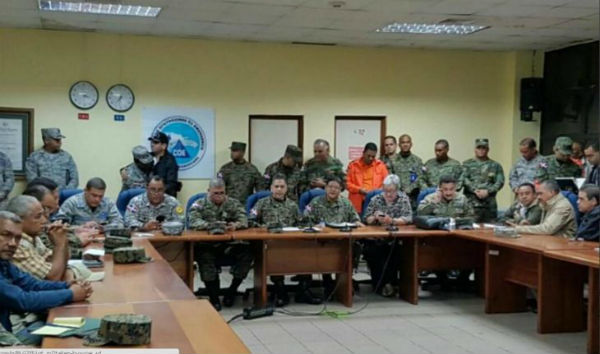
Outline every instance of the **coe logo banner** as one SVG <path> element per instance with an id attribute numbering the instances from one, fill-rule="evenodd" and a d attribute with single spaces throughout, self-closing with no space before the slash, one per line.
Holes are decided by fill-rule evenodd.
<path id="1" fill-rule="evenodd" d="M 212 178 L 214 174 L 214 111 L 210 109 L 203 109 L 155 108 L 149 107 L 142 110 L 143 127 L 143 146 L 149 146 L 148 138 L 158 131 L 165 133 L 169 138 L 168 150 L 175 157 L 179 167 L 179 179 Z"/>

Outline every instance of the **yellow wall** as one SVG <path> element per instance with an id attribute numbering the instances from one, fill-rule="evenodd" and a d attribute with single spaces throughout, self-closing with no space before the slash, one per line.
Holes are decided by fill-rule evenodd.
<path id="1" fill-rule="evenodd" d="M 506 175 L 516 155 L 516 142 L 525 134 L 540 135 L 537 123 L 523 123 L 518 121 L 518 79 L 530 75 L 531 52 L 495 52 L 343 47 L 321 47 L 85 33 L 29 30 L 0 30 L 0 106 L 35 108 L 36 148 L 42 143 L 38 128 L 58 126 L 66 136 L 63 147 L 73 155 L 79 167 L 81 186 L 89 177 L 102 176 L 109 185 L 108 196 L 115 198 L 120 187 L 119 168 L 131 161 L 130 148 L 140 142 L 142 106 L 213 107 L 216 113 L 216 167 L 228 161 L 228 143 L 233 140 L 248 141 L 248 114 L 304 114 L 304 146 L 309 148 L 314 138 L 323 137 L 333 143 L 335 115 L 384 115 L 388 117 L 387 132 L 397 136 L 406 132 L 413 136 L 414 152 L 425 160 L 433 156 L 433 141 L 443 137 L 450 141 L 452 157 L 463 160 L 472 156 L 474 138 L 487 136 L 491 142 L 491 157 L 503 164 Z M 91 111 L 89 121 L 77 121 L 77 110 L 69 103 L 68 94 L 69 85 L 79 80 L 90 80 L 99 88 L 101 100 Z M 136 96 L 135 107 L 126 113 L 126 122 L 113 122 L 113 113 L 105 104 L 104 96 L 108 87 L 120 82 L 130 85 Z M 206 180 L 186 180 L 180 199 L 184 200 L 193 193 L 206 190 Z M 511 198 L 507 187 L 500 195 L 499 205 L 506 206 Z M 13 193 L 20 191 L 23 187 L 21 182 Z M 310 148 L 303 154 L 309 158 Z"/>

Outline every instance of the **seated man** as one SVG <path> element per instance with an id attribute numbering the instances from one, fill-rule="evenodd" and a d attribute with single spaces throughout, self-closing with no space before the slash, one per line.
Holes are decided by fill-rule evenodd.
<path id="1" fill-rule="evenodd" d="M 537 190 L 538 199 L 543 212 L 539 225 L 517 225 L 509 223 L 509 225 L 515 226 L 518 233 L 531 234 L 542 234 L 558 236 L 566 238 L 573 238 L 575 234 L 576 228 L 575 214 L 572 206 L 568 200 L 561 194 L 559 186 L 555 180 L 545 180 Z"/>
<path id="2" fill-rule="evenodd" d="M 183 223 L 184 212 L 183 208 L 176 198 L 165 193 L 166 188 L 163 178 L 159 176 L 153 176 L 148 183 L 146 187 L 146 192 L 139 195 L 131 199 L 127 207 L 125 215 L 125 226 L 129 228 L 136 229 L 142 231 L 150 231 L 159 230 L 163 221 L 178 221 Z"/>
<path id="3" fill-rule="evenodd" d="M 86 300 L 92 293 L 92 289 L 89 283 L 56 282 L 40 280 L 20 270 L 10 262 L 17 249 L 23 232 L 20 218 L 13 213 L 6 211 L 0 211 L 0 323 L 8 332 L 13 332 L 13 327 L 9 318 L 10 313 L 36 312 L 41 313 L 70 302 Z M 21 338 L 19 333 L 15 333 L 16 337 Z"/>
<path id="4" fill-rule="evenodd" d="M 223 300 L 223 305 L 229 307 L 233 306 L 238 288 L 248 273 L 252 265 L 253 255 L 250 245 L 246 243 L 234 242 L 208 242 L 204 243 L 198 242 L 196 246 L 195 252 L 201 278 L 205 285 L 208 292 L 210 302 L 218 312 L 221 308 L 219 296 L 220 283 L 217 268 L 218 259 L 228 256 L 234 258 L 234 263 L 230 271 L 233 276 L 232 282 L 227 290 Z M 225 223 L 225 231 L 247 228 L 248 223 L 245 210 L 241 203 L 235 199 L 228 197 L 225 193 L 225 182 L 221 179 L 217 178 L 210 181 L 207 196 L 196 201 L 189 210 L 189 219 L 190 229 L 212 231 L 220 227 L 215 225 L 220 222 Z"/>
<path id="5" fill-rule="evenodd" d="M 532 183 L 526 182 L 516 187 L 517 199 L 506 211 L 502 219 L 502 221 L 518 225 L 538 225 L 541 219 L 542 210 L 536 197 L 535 187 Z"/>
<path id="6" fill-rule="evenodd" d="M 279 227 L 290 226 L 297 226 L 300 220 L 297 204 L 287 196 L 287 189 L 286 176 L 282 174 L 277 174 L 271 178 L 271 196 L 260 199 L 250 213 L 256 215 L 257 224 L 267 228 L 275 226 Z M 311 275 L 298 275 L 299 281 L 299 285 L 295 297 L 295 301 L 301 303 L 319 304 L 323 301 L 312 294 L 309 287 L 312 279 Z M 274 304 L 279 307 L 287 305 L 290 301 L 284 283 L 284 276 L 270 276 L 275 286 Z"/>
<path id="7" fill-rule="evenodd" d="M 68 243 L 66 236 L 67 231 L 65 226 L 59 221 L 46 226 L 47 222 L 42 206 L 34 197 L 22 195 L 10 199 L 7 209 L 21 218 L 22 238 L 16 251 L 12 258 L 12 262 L 23 271 L 29 273 L 36 278 L 56 281 L 61 280 L 72 281 L 72 273 L 67 270 L 67 262 L 69 258 Z M 48 236 L 54 246 L 53 250 L 48 249 L 38 237 L 43 231 L 46 227 Z"/>
<path id="8" fill-rule="evenodd" d="M 399 190 L 400 184 L 400 179 L 396 174 L 390 174 L 383 181 L 383 193 L 372 198 L 367 207 L 365 214 L 365 220 L 367 225 L 405 225 L 412 223 L 412 211 L 409 197 L 404 192 Z M 371 281 L 374 291 L 385 296 L 392 296 L 394 293 L 394 287 L 398 282 L 398 259 L 399 255 L 396 249 L 395 240 L 382 239 L 368 240 L 363 240 L 363 254 L 369 268 L 371 275 Z"/>
<path id="9" fill-rule="evenodd" d="M 579 189 L 578 200 L 578 208 L 582 215 L 581 221 L 577 229 L 576 236 L 577 239 L 583 239 L 587 241 L 594 241 L 598 242 L 600 238 L 600 187 L 593 184 L 586 184 Z"/>
<path id="10" fill-rule="evenodd" d="M 104 196 L 106 189 L 106 184 L 101 178 L 95 177 L 87 182 L 84 192 L 75 195 L 67 199 L 60 208 L 56 218 L 73 225 L 83 225 L 84 227 L 100 229 L 104 226 L 119 227 L 123 227 L 123 220 L 114 202 Z"/>
<path id="11" fill-rule="evenodd" d="M 474 217 L 474 209 L 466 197 L 462 194 L 457 194 L 456 190 L 457 182 L 455 178 L 446 174 L 445 176 L 440 177 L 438 190 L 435 192 L 428 195 L 422 200 L 417 209 L 417 215 L 430 215 L 444 217 Z"/>
<path id="12" fill-rule="evenodd" d="M 326 180 L 325 191 L 325 195 L 320 196 L 313 198 L 304 211 L 304 215 L 311 224 L 328 223 L 341 223 L 345 222 L 352 223 L 356 223 L 361 227 L 360 219 L 356 211 L 350 201 L 341 195 L 341 191 L 343 187 L 342 181 L 337 177 L 331 177 Z"/>

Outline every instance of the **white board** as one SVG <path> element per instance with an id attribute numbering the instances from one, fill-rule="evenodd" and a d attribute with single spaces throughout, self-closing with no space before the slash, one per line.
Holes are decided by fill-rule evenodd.
<path id="1" fill-rule="evenodd" d="M 262 174 L 269 164 L 278 160 L 283 156 L 287 145 L 291 144 L 298 145 L 298 121 L 293 119 L 266 119 L 254 118 L 250 120 L 250 162 L 256 166 Z"/>
<path id="2" fill-rule="evenodd" d="M 345 169 L 349 162 L 361 156 L 365 145 L 369 142 L 375 143 L 381 150 L 380 144 L 381 138 L 381 127 L 382 121 L 377 119 L 367 119 L 363 120 L 347 119 L 336 119 L 335 146 L 335 155 L 343 164 Z"/>

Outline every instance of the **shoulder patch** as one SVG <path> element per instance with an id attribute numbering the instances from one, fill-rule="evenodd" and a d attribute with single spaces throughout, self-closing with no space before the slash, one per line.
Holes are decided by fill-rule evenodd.
<path id="1" fill-rule="evenodd" d="M 184 210 L 182 206 L 178 205 L 180 206 L 178 206 L 175 208 L 175 212 L 180 215 L 183 214 Z"/>

